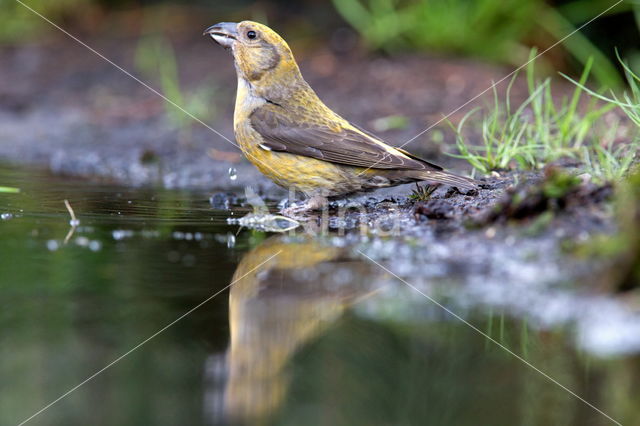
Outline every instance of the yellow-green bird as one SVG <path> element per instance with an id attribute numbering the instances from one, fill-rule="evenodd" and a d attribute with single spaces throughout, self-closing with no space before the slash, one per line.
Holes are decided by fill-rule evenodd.
<path id="1" fill-rule="evenodd" d="M 203 32 L 233 54 L 238 81 L 234 118 L 234 130 L 236 139 L 245 156 L 264 174 L 281 186 L 303 192 L 309 199 L 302 205 L 293 207 L 284 213 L 293 213 L 321 207 L 324 197 L 338 197 L 379 188 L 420 181 L 471 189 L 477 187 L 474 180 L 453 174 L 404 150 L 388 145 L 378 138 L 356 127 L 327 107 L 304 79 L 286 41 L 267 26 L 251 21 L 243 21 L 239 23 L 222 22 L 208 28 Z"/>

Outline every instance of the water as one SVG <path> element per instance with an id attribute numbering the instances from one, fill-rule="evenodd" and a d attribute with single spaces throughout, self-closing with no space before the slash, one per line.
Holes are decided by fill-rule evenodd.
<path id="1" fill-rule="evenodd" d="M 230 169 L 229 167 L 228 174 L 229 178 L 231 181 L 235 181 L 237 178 L 237 172 L 236 168 L 232 167 Z"/>
<path id="2" fill-rule="evenodd" d="M 471 249 L 472 234 L 446 246 L 437 241 L 422 249 L 410 238 L 381 239 L 338 234 L 320 237 L 266 233 L 227 224 L 231 212 L 238 218 L 252 211 L 252 206 L 233 204 L 226 210 L 212 210 L 208 193 L 125 188 L 54 177 L 39 171 L 0 167 L 0 184 L 20 188 L 20 194 L 0 194 L 0 210 L 14 217 L 0 223 L 0 292 L 4 304 L 0 316 L 0 384 L 0 424 L 18 424 L 113 361 L 112 366 L 31 420 L 28 424 L 169 424 L 311 424 L 356 425 L 395 424 L 500 425 L 529 424 L 602 425 L 614 423 L 479 333 L 486 334 L 623 424 L 634 424 L 640 416 L 637 401 L 640 363 L 634 343 L 621 346 L 606 326 L 622 331 L 636 319 L 632 311 L 621 310 L 616 298 L 583 295 L 566 285 L 552 286 L 555 268 L 538 271 L 535 259 L 528 264 L 538 275 L 528 281 L 521 274 L 532 272 L 514 259 L 531 257 L 536 242 L 511 242 L 509 260 L 501 257 L 498 244 Z M 598 340 L 599 328 L 578 318 L 592 319 L 606 305 L 613 322 L 597 321 L 606 338 Z M 362 256 L 360 251 L 398 274 L 427 298 Z M 80 221 L 71 226 L 65 198 Z M 581 333 L 596 339 L 598 345 L 586 345 Z M 456 255 L 479 260 L 462 265 Z"/>

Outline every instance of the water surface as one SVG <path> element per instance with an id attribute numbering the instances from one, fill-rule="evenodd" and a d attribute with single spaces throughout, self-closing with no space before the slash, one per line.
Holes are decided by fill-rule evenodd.
<path id="1" fill-rule="evenodd" d="M 4 166 L 0 168 L 0 185 L 20 188 L 20 194 L 0 194 L 0 298 L 0 424 L 17 424 L 142 342 L 147 342 L 33 419 L 28 424 L 165 425 L 184 424 L 387 425 L 391 424 L 494 425 L 605 425 L 613 422 L 442 308 L 446 307 L 622 424 L 637 424 L 640 364 L 634 344 L 622 345 L 607 334 L 590 347 L 580 335 L 597 329 L 580 322 L 568 305 L 580 304 L 584 316 L 604 306 L 620 310 L 615 297 L 586 296 L 567 283 L 551 285 L 554 270 L 540 271 L 536 287 L 504 261 L 504 273 L 488 259 L 461 267 L 461 250 L 451 252 L 433 241 L 430 255 L 410 237 L 379 239 L 374 236 L 322 236 L 269 234 L 228 225 L 227 217 L 240 217 L 252 209 L 234 204 L 230 210 L 214 210 L 209 203 L 209 193 L 116 187 L 80 179 L 55 177 L 41 171 Z M 361 255 L 360 251 L 386 265 L 430 297 L 425 297 Z M 69 201 L 81 223 L 73 229 L 64 200 Z M 546 250 L 524 242 L 509 252 Z M 563 300 L 560 316 L 550 301 Z"/>

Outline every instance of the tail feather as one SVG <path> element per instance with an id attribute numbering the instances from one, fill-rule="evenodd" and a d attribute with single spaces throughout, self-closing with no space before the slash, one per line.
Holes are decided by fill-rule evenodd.
<path id="1" fill-rule="evenodd" d="M 461 176 L 445 171 L 421 171 L 417 177 L 422 180 L 434 183 L 439 183 L 457 187 L 463 189 L 471 190 L 478 188 L 478 182 L 474 179 Z"/>

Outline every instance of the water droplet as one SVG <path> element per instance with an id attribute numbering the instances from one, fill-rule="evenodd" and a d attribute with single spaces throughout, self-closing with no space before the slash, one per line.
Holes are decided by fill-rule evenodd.
<path id="1" fill-rule="evenodd" d="M 1 219 L 4 220 L 9 220 L 13 218 L 13 214 L 11 213 L 2 213 L 0 216 Z"/>
<path id="2" fill-rule="evenodd" d="M 233 234 L 229 233 L 227 236 L 227 246 L 228 248 L 232 248 L 235 246 L 236 240 L 235 236 Z"/>
<path id="3" fill-rule="evenodd" d="M 229 179 L 233 181 L 235 181 L 237 178 L 237 172 L 236 168 L 232 167 L 230 167 L 228 171 Z"/>

